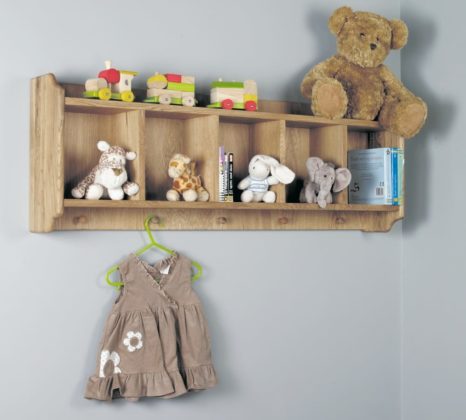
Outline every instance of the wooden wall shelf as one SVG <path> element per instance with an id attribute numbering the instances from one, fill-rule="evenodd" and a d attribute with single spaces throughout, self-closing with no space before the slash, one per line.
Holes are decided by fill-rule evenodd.
<path id="1" fill-rule="evenodd" d="M 310 156 L 317 156 L 346 167 L 348 150 L 373 147 L 404 147 L 404 139 L 383 130 L 377 122 L 356 120 L 333 120 L 298 114 L 304 108 L 298 104 L 276 101 L 260 101 L 260 112 L 231 111 L 198 107 L 194 108 L 166 105 L 95 100 L 81 98 L 83 87 L 79 85 L 59 85 L 51 73 L 31 80 L 30 197 L 30 231 L 45 232 L 56 230 L 142 230 L 145 216 L 155 213 L 155 228 L 183 230 L 285 230 L 326 229 L 376 231 L 388 231 L 395 221 L 404 217 L 404 206 L 349 205 L 347 190 L 335 196 L 337 202 L 321 210 L 317 205 L 298 203 L 299 191 L 306 176 L 305 159 Z M 288 186 L 280 185 L 272 187 L 277 194 L 277 203 L 218 203 L 218 145 L 235 153 L 235 177 L 237 181 L 246 176 L 249 159 L 256 153 L 272 155 L 295 171 L 298 179 Z M 102 200 L 96 201 L 71 199 L 70 190 L 96 164 L 100 154 L 95 145 L 100 138 L 138 153 L 137 160 L 127 163 L 130 179 L 139 183 L 140 191 L 137 196 L 121 201 Z M 165 201 L 165 193 L 172 185 L 167 173 L 168 160 L 176 152 L 185 153 L 195 159 L 212 201 L 202 203 L 172 202 Z"/>

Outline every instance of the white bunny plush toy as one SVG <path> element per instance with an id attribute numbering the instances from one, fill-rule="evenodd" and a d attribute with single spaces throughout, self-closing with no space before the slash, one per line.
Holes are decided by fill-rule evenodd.
<path id="1" fill-rule="evenodd" d="M 251 160 L 249 164 L 249 175 L 238 184 L 238 188 L 243 191 L 241 198 L 241 202 L 258 202 L 263 201 L 267 203 L 274 203 L 276 200 L 276 193 L 268 190 L 270 185 L 275 185 L 279 183 L 288 184 L 292 182 L 295 177 L 295 173 L 285 166 L 281 164 L 275 159 L 266 155 L 255 155 Z"/>

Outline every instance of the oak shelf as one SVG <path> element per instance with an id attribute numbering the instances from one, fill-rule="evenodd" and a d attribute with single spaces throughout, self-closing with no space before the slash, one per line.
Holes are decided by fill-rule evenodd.
<path id="1" fill-rule="evenodd" d="M 158 229 L 191 230 L 287 230 L 326 229 L 376 231 L 388 231 L 404 214 L 404 206 L 357 205 L 348 203 L 347 191 L 336 194 L 335 203 L 322 210 L 315 204 L 298 203 L 299 192 L 307 175 L 305 161 L 308 156 L 318 156 L 339 166 L 346 166 L 348 150 L 373 147 L 404 147 L 404 139 L 386 131 L 376 122 L 344 119 L 332 120 L 306 115 L 308 105 L 277 101 L 259 101 L 260 112 L 253 112 L 132 102 L 102 101 L 82 98 L 82 85 L 58 84 L 52 73 L 31 80 L 30 196 L 30 230 L 36 232 L 59 230 L 141 230 L 147 214 L 156 214 L 155 224 Z M 297 172 L 297 180 L 288 186 L 272 186 L 277 195 L 277 203 L 218 203 L 218 148 L 219 144 L 235 154 L 235 184 L 246 175 L 249 159 L 257 153 L 270 154 Z M 101 138 L 137 153 L 137 160 L 127 163 L 130 180 L 140 183 L 139 195 L 121 201 L 103 200 L 77 200 L 71 198 L 70 190 L 96 163 L 100 155 L 95 144 Z M 170 157 L 177 152 L 185 153 L 196 160 L 205 185 L 211 196 L 211 202 L 165 202 L 165 192 L 172 186 L 166 170 Z"/>

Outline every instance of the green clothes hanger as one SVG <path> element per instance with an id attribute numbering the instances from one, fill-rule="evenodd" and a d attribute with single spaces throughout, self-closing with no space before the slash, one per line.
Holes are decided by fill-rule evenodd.
<path id="1" fill-rule="evenodd" d="M 144 222 L 145 231 L 146 231 L 150 239 L 150 243 L 133 253 L 139 256 L 152 247 L 156 247 L 166 252 L 172 256 L 176 251 L 170 249 L 159 243 L 155 240 L 152 234 L 150 227 L 150 223 L 154 215 L 149 215 Z M 107 271 L 105 279 L 107 283 L 111 286 L 118 288 L 118 289 L 124 285 L 124 283 L 119 281 L 114 282 L 110 280 L 110 276 L 119 269 L 119 265 L 114 265 Z M 192 261 L 192 266 L 196 267 L 197 271 L 192 278 L 193 283 L 201 277 L 203 270 L 202 266 L 196 261 Z"/>

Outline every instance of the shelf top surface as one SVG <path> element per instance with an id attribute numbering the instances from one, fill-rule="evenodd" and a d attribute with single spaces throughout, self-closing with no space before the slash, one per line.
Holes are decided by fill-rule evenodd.
<path id="1" fill-rule="evenodd" d="M 74 97 L 65 97 L 65 111 L 70 112 L 112 114 L 116 113 L 134 111 L 138 110 L 145 111 L 148 117 L 187 119 L 205 116 L 218 116 L 221 121 L 243 123 L 255 123 L 259 122 L 283 120 L 288 126 L 297 127 L 315 127 L 336 126 L 338 125 L 347 126 L 349 130 L 382 131 L 382 128 L 377 121 L 371 121 L 348 119 L 339 119 L 331 120 L 324 118 L 307 115 L 289 114 L 270 112 L 260 112 L 262 111 L 251 112 L 236 110 L 230 110 L 206 108 L 202 107 L 188 107 L 173 105 L 152 104 L 137 102 L 104 101 L 100 100 Z"/>

